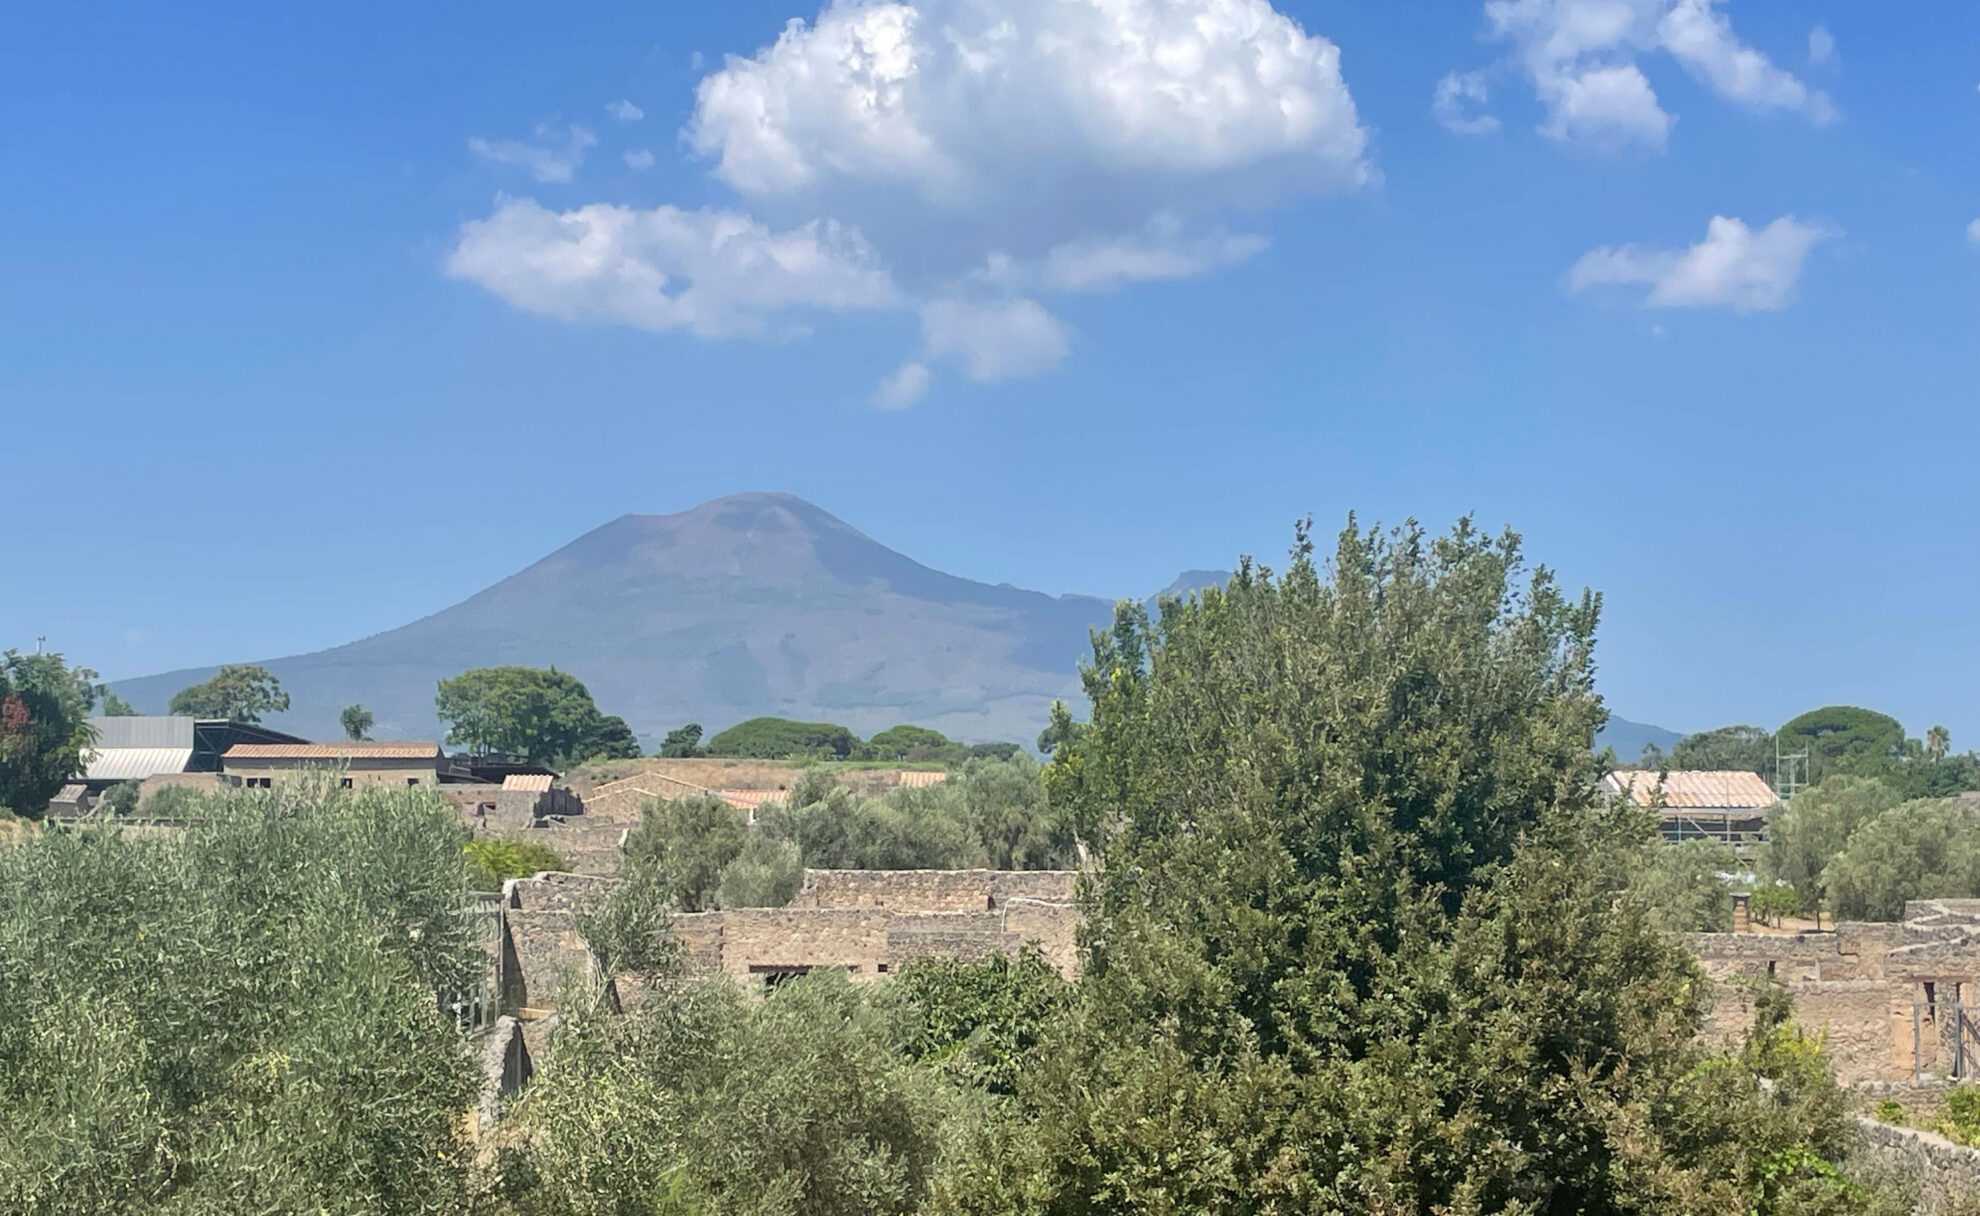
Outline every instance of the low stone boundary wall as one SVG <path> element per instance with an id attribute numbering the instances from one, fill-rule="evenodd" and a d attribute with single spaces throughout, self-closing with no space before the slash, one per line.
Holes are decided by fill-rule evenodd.
<path id="1" fill-rule="evenodd" d="M 1980 1195 L 1980 1150 L 1964 1147 L 1932 1132 L 1887 1124 L 1865 1116 L 1857 1116 L 1861 1152 L 1868 1161 L 1898 1169 L 1918 1181 L 1921 1190 L 1916 1211 L 1926 1216 L 1941 1211 L 1950 1196 Z"/>

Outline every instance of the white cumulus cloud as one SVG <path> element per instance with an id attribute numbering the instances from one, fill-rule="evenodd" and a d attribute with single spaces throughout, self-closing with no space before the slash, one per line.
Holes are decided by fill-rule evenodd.
<path id="1" fill-rule="evenodd" d="M 1649 286 L 1644 303 L 1651 307 L 1727 308 L 1740 313 L 1781 310 L 1791 302 L 1807 255 L 1818 243 L 1840 234 L 1820 223 L 1805 224 L 1787 215 L 1756 231 L 1737 218 L 1714 216 L 1703 241 L 1684 249 L 1648 249 L 1634 245 L 1600 248 L 1583 255 L 1569 271 L 1566 285 L 1572 293 L 1606 285 Z"/>
<path id="2" fill-rule="evenodd" d="M 830 221 L 816 221 L 779 233 L 740 213 L 710 209 L 688 211 L 666 205 L 646 211 L 598 203 L 560 213 L 525 199 L 503 201 L 489 218 L 465 224 L 446 266 L 450 276 L 475 282 L 517 308 L 570 322 L 608 322 L 657 331 L 684 330 L 706 338 L 769 333 L 782 314 L 805 309 L 847 310 L 893 307 L 897 302 L 894 286 L 858 232 Z"/>
<path id="3" fill-rule="evenodd" d="M 1432 114 L 1447 129 L 1460 134 L 1483 134 L 1497 131 L 1502 124 L 1496 116 L 1481 111 L 1489 101 L 1489 91 L 1483 71 L 1453 72 L 1445 75 L 1438 83 L 1433 97 Z"/>
<path id="4" fill-rule="evenodd" d="M 637 122 L 644 118 L 644 110 L 628 100 L 621 99 L 608 104 L 605 109 L 614 118 L 623 123 Z"/>
<path id="5" fill-rule="evenodd" d="M 932 373 L 926 365 L 916 360 L 904 363 L 881 381 L 872 395 L 871 403 L 879 408 L 892 410 L 903 409 L 918 403 L 925 395 L 931 385 Z"/>
<path id="6" fill-rule="evenodd" d="M 809 24 L 797 20 L 755 57 L 733 57 L 701 83 L 688 135 L 694 149 L 712 160 L 718 176 L 756 204 L 808 207 L 846 216 L 876 234 L 884 227 L 978 259 L 996 247 L 1026 258 L 1104 225 L 1137 228 L 1157 212 L 1268 203 L 1290 192 L 1353 189 L 1371 179 L 1366 136 L 1340 70 L 1339 50 L 1261 0 L 919 0 L 914 4 L 836 1 Z"/>
<path id="7" fill-rule="evenodd" d="M 1069 341 L 1063 324 L 1034 299 L 1018 298 L 985 303 L 974 303 L 952 298 L 931 301 L 922 308 L 923 341 L 929 356 L 951 356 L 959 361 L 967 378 L 980 383 L 1039 375 L 1056 367 L 1069 354 Z"/>
<path id="8" fill-rule="evenodd" d="M 603 203 L 559 213 L 515 201 L 462 230 L 449 268 L 524 308 L 562 318 L 715 334 L 776 331 L 775 314 L 794 307 L 917 309 L 922 319 L 922 351 L 882 381 L 873 401 L 898 408 L 925 394 L 936 371 L 952 367 L 978 382 L 1044 373 L 1068 356 L 1068 333 L 1038 297 L 1202 276 L 1257 256 L 1268 244 L 1235 221 L 1298 197 L 1352 191 L 1378 179 L 1336 46 L 1264 0 L 828 0 L 812 20 L 795 19 L 753 54 L 728 56 L 700 81 L 683 143 L 738 199 L 731 211 L 632 210 Z M 815 251 L 804 276 L 740 262 L 738 250 L 782 243 Z M 708 245 L 712 219 L 745 228 L 719 256 Z M 639 149 L 624 156 L 634 170 L 651 164 Z"/>
<path id="9" fill-rule="evenodd" d="M 1667 54 L 1718 96 L 1754 110 L 1800 112 L 1820 125 L 1835 118 L 1834 103 L 1737 37 L 1720 0 L 1489 0 L 1484 7 L 1491 38 L 1512 44 L 1513 59 L 1548 112 L 1539 129 L 1551 138 L 1611 149 L 1630 145 L 1663 148 L 1675 120 L 1663 107 L 1637 60 L 1645 55 Z"/>
<path id="10" fill-rule="evenodd" d="M 541 125 L 535 130 L 535 142 L 510 141 L 492 141 L 476 137 L 468 141 L 469 149 L 483 159 L 495 164 L 522 169 L 537 181 L 544 183 L 566 183 L 572 180 L 587 151 L 598 142 L 590 129 L 573 124 L 559 141 L 553 127 Z"/>

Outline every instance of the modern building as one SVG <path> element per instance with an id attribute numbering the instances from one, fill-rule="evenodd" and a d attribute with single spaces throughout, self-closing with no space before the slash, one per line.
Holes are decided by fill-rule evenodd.
<path id="1" fill-rule="evenodd" d="M 1627 799 L 1636 806 L 1658 809 L 1662 836 L 1668 842 L 1705 838 L 1736 846 L 1756 844 L 1765 839 L 1765 812 L 1780 800 L 1770 785 L 1756 773 L 1740 770 L 1659 772 L 1646 770 L 1616 771 L 1603 779 L 1604 793 Z"/>
<path id="2" fill-rule="evenodd" d="M 170 716 L 113 716 L 88 719 L 97 739 L 87 757 L 82 782 L 93 795 L 123 781 L 144 781 L 155 776 L 191 773 L 221 773 L 224 753 L 238 744 L 299 745 L 307 742 L 298 737 L 256 725 L 225 720 L 209 720 Z"/>
<path id="3" fill-rule="evenodd" d="M 437 786 L 443 778 L 455 775 L 438 742 L 367 741 L 318 744 L 299 741 L 280 743 L 240 743 L 228 748 L 222 758 L 223 782 L 240 788 L 271 788 L 279 782 L 310 771 L 337 772 L 346 788 L 374 786 Z"/>

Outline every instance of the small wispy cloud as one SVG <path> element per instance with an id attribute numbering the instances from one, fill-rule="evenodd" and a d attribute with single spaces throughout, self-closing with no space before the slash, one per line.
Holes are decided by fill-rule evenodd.
<path id="1" fill-rule="evenodd" d="M 550 142 L 555 136 L 555 129 L 546 124 L 538 126 L 534 134 L 536 143 L 509 140 L 493 141 L 476 137 L 468 139 L 468 147 L 476 155 L 493 164 L 522 169 L 539 183 L 567 183 L 571 181 L 589 149 L 597 144 L 596 136 L 585 126 L 571 125 L 559 146 Z"/>
<path id="2" fill-rule="evenodd" d="M 932 379 L 931 371 L 924 363 L 911 361 L 903 364 L 880 382 L 871 397 L 871 404 L 880 409 L 895 410 L 907 408 L 917 403 L 925 396 Z"/>
<path id="3" fill-rule="evenodd" d="M 623 160 L 627 167 L 633 170 L 642 172 L 653 167 L 656 162 L 655 154 L 646 148 L 628 150 L 623 155 Z"/>
<path id="4" fill-rule="evenodd" d="M 1968 224 L 1966 231 L 1966 235 L 1968 242 L 1980 247 L 1980 217 Z"/>
<path id="5" fill-rule="evenodd" d="M 1598 248 L 1582 256 L 1568 272 L 1567 288 L 1575 293 L 1606 285 L 1649 286 L 1645 306 L 1656 308 L 1726 308 L 1736 312 L 1779 311 L 1791 302 L 1804 262 L 1815 245 L 1841 234 L 1823 223 L 1802 223 L 1787 215 L 1756 231 L 1737 218 L 1714 216 L 1702 241 L 1684 249 L 1648 249 L 1634 245 Z"/>
<path id="6" fill-rule="evenodd" d="M 1489 92 L 1483 71 L 1454 72 L 1446 74 L 1439 82 L 1434 93 L 1432 109 L 1433 116 L 1447 129 L 1460 134 L 1484 134 L 1497 131 L 1501 124 L 1497 117 L 1481 110 L 1489 101 Z"/>
<path id="7" fill-rule="evenodd" d="M 622 123 L 630 123 L 639 121 L 645 116 L 643 110 L 628 100 L 622 99 L 608 104 L 605 108 L 610 116 Z"/>
<path id="8" fill-rule="evenodd" d="M 1833 64 L 1837 57 L 1836 39 L 1823 25 L 1818 25 L 1811 30 L 1808 40 L 1808 55 L 1811 63 L 1825 66 Z"/>

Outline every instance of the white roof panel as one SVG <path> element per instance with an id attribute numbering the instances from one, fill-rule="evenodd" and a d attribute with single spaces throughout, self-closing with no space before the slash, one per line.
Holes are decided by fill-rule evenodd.
<path id="1" fill-rule="evenodd" d="M 190 763 L 193 749 L 189 747 L 98 747 L 90 753 L 85 775 L 88 781 L 113 781 L 140 780 L 159 774 L 184 772 Z"/>

